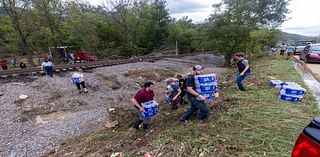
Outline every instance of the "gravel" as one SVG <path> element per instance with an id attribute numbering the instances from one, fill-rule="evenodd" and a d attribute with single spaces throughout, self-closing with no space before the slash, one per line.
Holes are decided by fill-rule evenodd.
<path id="1" fill-rule="evenodd" d="M 128 105 L 132 96 L 139 87 L 139 83 L 147 80 L 160 82 L 167 77 L 177 73 L 186 74 L 191 71 L 191 67 L 196 64 L 201 64 L 205 66 L 208 71 L 219 73 L 225 70 L 222 68 L 217 68 L 217 65 L 222 65 L 222 57 L 208 54 L 202 54 L 195 56 L 189 56 L 181 58 L 167 58 L 153 63 L 145 62 L 141 62 L 114 66 L 97 68 L 90 71 L 84 71 L 84 73 L 89 92 L 79 94 L 75 86 L 71 83 L 70 78 L 72 72 L 57 74 L 53 78 L 47 77 L 21 77 L 20 79 L 8 80 L 0 80 L 0 127 L 0 156 L 21 156 L 34 157 L 53 149 L 66 139 L 97 131 L 103 128 L 108 118 L 108 108 L 117 105 Z M 27 100 L 19 100 L 19 95 L 28 95 Z"/>

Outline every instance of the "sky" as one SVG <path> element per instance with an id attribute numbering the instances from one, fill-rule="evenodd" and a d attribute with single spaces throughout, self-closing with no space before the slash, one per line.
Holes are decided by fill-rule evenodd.
<path id="1" fill-rule="evenodd" d="M 320 17 L 318 11 L 320 8 L 320 0 L 291 0 L 288 7 L 291 12 L 287 16 L 288 20 L 283 23 L 280 29 L 285 32 L 303 35 L 314 36 L 320 36 Z M 171 16 L 178 19 L 183 16 L 187 16 L 195 22 L 200 22 L 206 20 L 213 11 L 212 5 L 221 2 L 221 0 L 167 0 L 167 7 Z M 100 4 L 102 0 L 89 0 L 93 4 Z"/>

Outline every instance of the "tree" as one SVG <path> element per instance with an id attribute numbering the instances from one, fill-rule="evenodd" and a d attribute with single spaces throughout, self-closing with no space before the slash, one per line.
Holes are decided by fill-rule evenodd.
<path id="1" fill-rule="evenodd" d="M 1 0 L 1 3 L 7 13 L 7 14 L 10 18 L 13 27 L 18 34 L 21 42 L 21 46 L 22 52 L 23 55 L 27 54 L 31 54 L 30 49 L 30 45 L 28 39 L 31 35 L 33 33 L 37 30 L 37 26 L 35 24 L 33 16 L 33 12 L 31 10 L 31 1 L 29 0 Z"/>
<path id="2" fill-rule="evenodd" d="M 208 40 L 213 42 L 212 47 L 224 54 L 225 54 L 225 65 L 229 65 L 232 54 L 236 51 L 242 51 L 253 50 L 249 48 L 254 46 L 251 37 L 254 37 L 251 32 L 263 28 L 276 28 L 282 23 L 286 20 L 286 15 L 289 11 L 287 7 L 289 0 L 223 0 L 221 4 L 214 5 L 215 9 L 215 13 L 210 16 L 206 25 L 209 27 L 208 32 Z M 225 8 L 223 11 L 219 8 Z"/>
<path id="3" fill-rule="evenodd" d="M 104 5 L 106 10 L 105 12 L 107 17 L 111 17 L 114 23 L 119 29 L 120 34 L 123 45 L 124 51 L 129 52 L 125 55 L 136 55 L 148 53 L 159 48 L 164 44 L 166 39 L 168 35 L 168 25 L 171 20 L 168 12 L 165 7 L 167 2 L 163 0 L 156 0 L 152 2 L 145 0 L 106 0 L 105 3 L 109 5 Z"/>
<path id="4" fill-rule="evenodd" d="M 48 34 L 50 40 L 48 40 L 52 42 L 49 44 L 55 47 L 56 47 L 62 43 L 60 43 L 61 39 L 60 34 L 61 34 L 59 29 L 61 25 L 62 22 L 65 9 L 63 2 L 60 0 L 32 0 L 33 7 L 35 12 L 40 20 L 40 22 L 41 26 L 49 29 Z M 57 53 L 53 53 L 54 57 L 54 59 L 59 58 Z"/>
<path id="5" fill-rule="evenodd" d="M 10 17 L 8 16 L 0 16 L 0 26 L 1 24 L 0 31 L 0 52 L 4 52 L 3 51 L 11 53 L 15 53 L 19 52 L 19 47 L 17 46 L 19 42 L 20 41 L 16 39 L 19 39 L 17 32 L 14 29 L 10 20 Z"/>

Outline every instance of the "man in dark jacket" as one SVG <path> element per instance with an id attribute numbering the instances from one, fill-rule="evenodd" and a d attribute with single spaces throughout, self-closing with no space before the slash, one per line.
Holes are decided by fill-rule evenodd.
<path id="1" fill-rule="evenodd" d="M 193 67 L 193 74 L 188 76 L 186 79 L 186 85 L 185 83 L 186 89 L 187 97 L 189 101 L 191 104 L 191 106 L 188 111 L 182 114 L 179 120 L 182 121 L 189 120 L 194 112 L 195 112 L 199 110 L 201 111 L 198 114 L 198 119 L 201 120 L 206 119 L 208 115 L 209 111 L 209 109 L 207 105 L 205 103 L 206 97 L 200 94 L 196 91 L 195 83 L 195 79 L 194 76 L 203 74 L 203 67 L 199 65 L 197 65 Z"/>
<path id="2" fill-rule="evenodd" d="M 249 61 L 248 60 L 244 58 L 244 54 L 241 52 L 234 54 L 234 60 L 238 61 L 237 62 L 238 73 L 236 77 L 236 81 L 235 82 L 237 83 L 239 90 L 244 91 L 245 91 L 244 85 L 243 85 L 242 81 L 247 77 L 250 75 L 251 75 L 251 69 L 249 63 Z"/>

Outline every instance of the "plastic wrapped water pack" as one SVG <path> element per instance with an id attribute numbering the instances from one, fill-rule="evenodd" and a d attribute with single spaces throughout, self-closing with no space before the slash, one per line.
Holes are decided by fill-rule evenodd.
<path id="1" fill-rule="evenodd" d="M 152 100 L 153 101 L 147 101 L 149 102 L 142 103 L 142 105 L 144 109 L 143 116 L 146 117 L 151 117 L 155 116 L 158 112 L 158 103 L 156 101 Z"/>
<path id="2" fill-rule="evenodd" d="M 302 101 L 304 96 L 306 93 L 306 89 L 303 88 L 298 85 L 284 85 L 282 89 L 280 91 L 279 98 L 282 100 L 284 100 L 292 102 L 300 102 Z"/>
<path id="3" fill-rule="evenodd" d="M 214 74 L 206 74 L 202 75 L 196 75 L 195 78 L 195 82 L 196 90 L 200 95 L 205 96 L 207 100 L 212 100 L 214 99 L 214 95 L 213 93 L 217 91 L 217 82 L 216 75 Z"/>
<path id="4" fill-rule="evenodd" d="M 281 90 L 282 92 L 286 94 L 293 95 L 304 96 L 306 93 L 306 89 L 301 87 L 302 86 L 296 85 L 284 85 L 282 89 Z"/>
<path id="5" fill-rule="evenodd" d="M 280 80 L 270 80 L 269 83 L 270 86 L 274 88 L 281 88 L 283 86 L 284 82 Z"/>
<path id="6" fill-rule="evenodd" d="M 302 95 L 295 95 L 285 94 L 284 91 L 280 91 L 279 98 L 282 100 L 293 102 L 301 102 L 304 96 Z"/>

